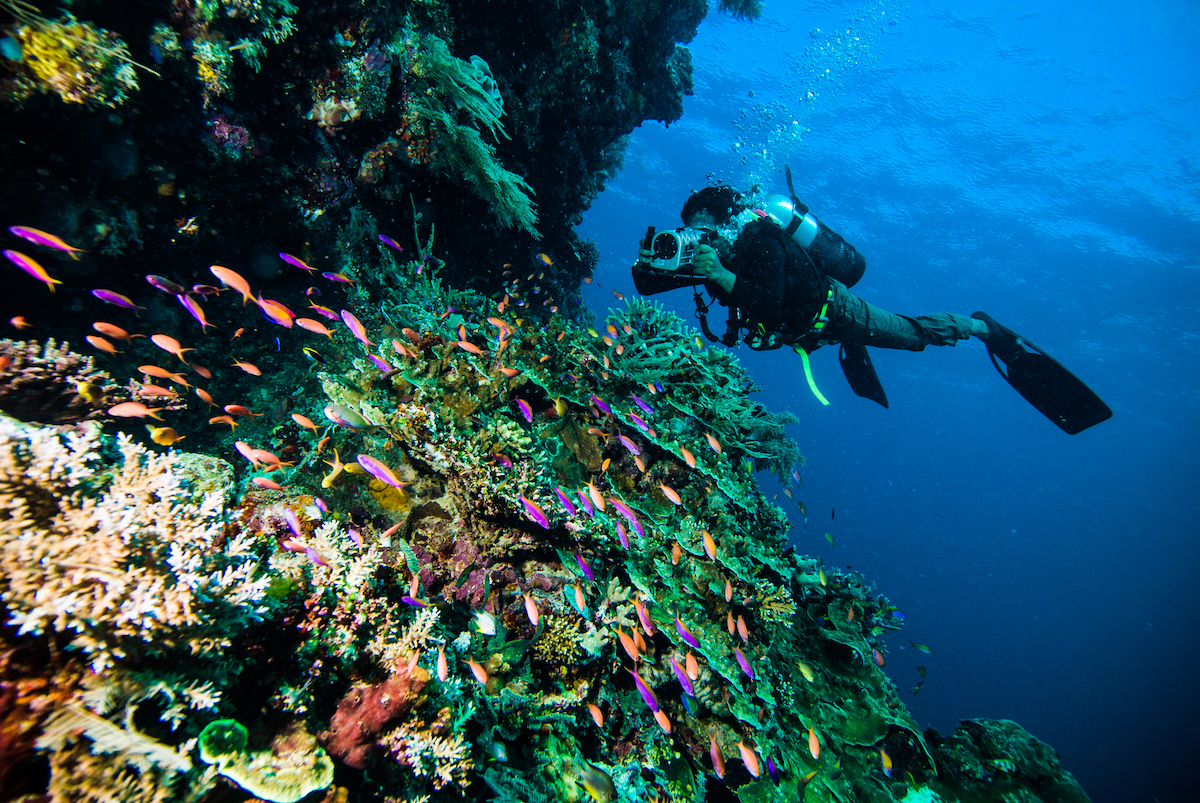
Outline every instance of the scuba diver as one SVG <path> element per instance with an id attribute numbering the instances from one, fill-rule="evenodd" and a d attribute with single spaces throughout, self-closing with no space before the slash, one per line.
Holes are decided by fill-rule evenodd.
<path id="1" fill-rule="evenodd" d="M 649 229 L 632 272 L 638 292 L 648 295 L 692 285 L 701 328 L 708 339 L 731 347 L 743 342 L 756 351 L 791 346 L 801 357 L 809 387 L 823 404 L 828 404 L 813 380 L 808 355 L 824 344 L 840 343 L 839 360 L 854 393 L 888 407 L 887 398 L 870 359 L 866 346 L 919 351 L 930 345 L 951 345 L 973 336 L 984 341 L 995 368 L 1020 394 L 1063 430 L 1073 435 L 1112 416 L 1111 410 L 1092 390 L 1046 353 L 981 311 L 969 317 L 948 312 L 909 318 L 882 309 L 849 292 L 866 271 L 866 260 L 856 249 L 809 212 L 794 194 L 790 169 L 786 177 L 791 196 L 768 195 L 758 209 L 751 206 L 737 190 L 727 185 L 713 185 L 690 195 L 681 212 L 685 228 L 659 232 Z M 707 320 L 708 305 L 699 294 L 701 284 L 716 301 L 729 308 L 727 330 L 720 339 L 711 332 Z"/>

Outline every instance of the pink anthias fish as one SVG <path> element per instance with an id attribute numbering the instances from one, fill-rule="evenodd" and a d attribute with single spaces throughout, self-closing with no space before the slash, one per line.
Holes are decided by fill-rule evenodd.
<path id="1" fill-rule="evenodd" d="M 209 326 L 214 326 L 206 318 L 203 309 L 197 301 L 189 295 L 183 294 L 177 294 L 176 297 L 180 303 L 202 326 L 202 331 L 206 331 Z"/>
<path id="2" fill-rule="evenodd" d="M 525 509 L 527 516 L 533 521 L 545 529 L 550 529 L 549 520 L 540 506 L 523 495 L 519 497 Z"/>
<path id="3" fill-rule="evenodd" d="M 528 423 L 532 423 L 533 419 L 533 409 L 527 401 L 517 398 L 516 403 L 522 415 Z"/>
<path id="4" fill-rule="evenodd" d="M 165 277 L 153 274 L 149 274 L 144 277 L 148 283 L 160 291 L 175 295 L 180 295 L 187 292 L 187 288 Z"/>
<path id="5" fill-rule="evenodd" d="M 402 488 L 410 484 L 401 481 L 389 467 L 372 457 L 360 454 L 356 458 L 356 462 L 365 470 L 377 479 L 386 484 L 398 488 Z"/>
<path id="6" fill-rule="evenodd" d="M 47 285 L 50 290 L 54 293 L 56 284 L 62 284 L 62 281 L 52 278 L 41 265 L 31 258 L 19 252 L 8 250 L 4 250 L 3 255 L 31 276 Z"/>
<path id="7" fill-rule="evenodd" d="M 366 333 L 365 328 L 356 316 L 346 310 L 341 310 L 340 316 L 350 332 L 368 348 L 375 344 L 369 339 Z"/>
<path id="8" fill-rule="evenodd" d="M 310 303 L 309 307 L 326 319 L 335 321 L 339 319 L 338 313 L 327 307 L 313 303 Z"/>
<path id="9" fill-rule="evenodd" d="M 631 394 L 629 398 L 648 415 L 652 415 L 654 412 L 653 408 L 643 400 L 637 396 Z"/>
<path id="10" fill-rule="evenodd" d="M 595 575 L 591 568 L 582 556 L 583 555 L 576 554 L 576 558 L 579 566 L 585 577 L 590 581 L 595 581 Z"/>
<path id="11" fill-rule="evenodd" d="M 752 667 L 748 659 L 741 649 L 737 648 L 734 648 L 734 652 L 735 658 L 741 669 L 752 681 L 756 678 Z"/>
<path id="12" fill-rule="evenodd" d="M 673 671 L 686 694 L 691 697 L 695 696 L 694 688 L 683 667 L 682 668 L 673 656 L 670 659 Z"/>
<path id="13" fill-rule="evenodd" d="M 573 517 L 577 514 L 574 506 L 567 495 L 560 489 L 555 488 L 555 494 L 565 509 L 568 515 Z"/>
<path id="14" fill-rule="evenodd" d="M 10 226 L 9 231 L 13 234 L 35 244 L 68 253 L 74 259 L 78 260 L 77 253 L 84 253 L 84 249 L 71 246 L 58 237 L 35 228 L 22 226 Z"/>
<path id="15" fill-rule="evenodd" d="M 636 670 L 628 670 L 634 681 L 636 688 L 648 707 L 655 712 L 659 711 L 659 706 L 655 693 L 645 683 Z"/>
<path id="16" fill-rule="evenodd" d="M 640 451 L 635 442 L 631 439 L 623 434 L 619 434 L 618 437 L 619 442 L 630 452 L 635 456 L 640 455 Z"/>
<path id="17" fill-rule="evenodd" d="M 284 262 L 310 273 L 316 272 L 316 269 L 309 266 L 302 260 L 297 257 L 291 255 L 284 252 L 279 252 L 278 255 Z"/>
<path id="18" fill-rule="evenodd" d="M 683 641 L 693 648 L 699 649 L 700 645 L 697 639 L 677 616 L 675 620 L 676 629 Z"/>

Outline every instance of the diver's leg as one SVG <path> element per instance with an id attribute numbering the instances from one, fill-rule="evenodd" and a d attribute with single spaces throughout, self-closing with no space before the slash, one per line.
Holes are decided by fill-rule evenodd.
<path id="1" fill-rule="evenodd" d="M 928 345 L 951 345 L 976 333 L 978 321 L 952 313 L 940 313 L 912 318 L 891 313 L 865 301 L 852 293 L 841 283 L 831 279 L 834 295 L 829 312 L 830 323 L 821 334 L 821 338 L 835 341 L 859 343 L 875 347 L 921 351 Z"/>

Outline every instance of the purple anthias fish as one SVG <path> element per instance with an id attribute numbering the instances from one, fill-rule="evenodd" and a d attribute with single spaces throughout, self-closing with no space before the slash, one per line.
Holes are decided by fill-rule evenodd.
<path id="1" fill-rule="evenodd" d="M 428 607 L 428 603 L 418 599 L 415 599 L 406 595 L 401 597 L 402 602 L 413 607 L 423 608 Z"/>
<path id="2" fill-rule="evenodd" d="M 526 401 L 522 399 L 515 399 L 516 403 L 527 423 L 532 423 L 533 417 L 533 411 L 531 405 Z"/>
<path id="3" fill-rule="evenodd" d="M 361 547 L 364 546 L 364 541 L 360 533 L 357 529 L 351 528 L 347 530 L 347 535 L 356 545 Z"/>
<path id="4" fill-rule="evenodd" d="M 675 619 L 676 628 L 678 633 L 685 643 L 694 648 L 699 649 L 700 645 L 698 641 L 690 631 L 681 621 L 677 616 Z"/>
<path id="5" fill-rule="evenodd" d="M 589 517 L 594 517 L 595 512 L 594 507 L 588 495 L 583 490 L 577 490 L 576 492 L 582 506 L 583 510 L 587 513 Z"/>
<path id="6" fill-rule="evenodd" d="M 386 465 L 374 458 L 367 455 L 359 455 L 356 458 L 356 462 L 365 470 L 377 479 L 384 483 L 393 487 L 400 488 L 404 487 L 408 484 L 400 481 L 393 471 Z"/>
<path id="7" fill-rule="evenodd" d="M 288 525 L 291 532 L 298 538 L 303 538 L 304 534 L 298 517 L 292 509 L 288 508 L 284 512 L 284 518 Z"/>
<path id="8" fill-rule="evenodd" d="M 493 461 L 506 468 L 511 468 L 513 465 L 513 461 L 506 455 L 498 453 L 493 453 L 488 455 L 488 459 Z"/>
<path id="9" fill-rule="evenodd" d="M 355 337 L 365 344 L 368 348 L 374 345 L 368 338 L 363 325 L 356 316 L 346 310 L 340 310 L 340 316 L 347 327 Z"/>
<path id="10" fill-rule="evenodd" d="M 181 295 L 186 293 L 187 289 L 183 286 L 173 281 L 161 276 L 153 274 L 145 275 L 146 281 L 152 286 L 161 291 L 175 295 Z"/>
<path id="11" fill-rule="evenodd" d="M 74 259 L 78 259 L 77 253 L 83 253 L 84 249 L 76 248 L 64 242 L 61 238 L 34 228 L 22 226 L 9 226 L 9 231 L 13 234 L 35 244 L 68 253 Z"/>
<path id="12" fill-rule="evenodd" d="M 132 309 L 136 310 L 142 308 L 135 304 L 127 297 L 118 293 L 104 289 L 95 289 L 91 291 L 92 295 L 104 302 L 119 307 L 126 309 Z"/>
<path id="13" fill-rule="evenodd" d="M 645 432 L 649 432 L 649 427 L 646 421 L 639 416 L 630 412 L 629 417 L 639 429 Z"/>
<path id="14" fill-rule="evenodd" d="M 284 252 L 279 252 L 278 255 L 282 260 L 293 266 L 301 269 L 312 274 L 316 269 L 309 266 L 302 260 Z"/>
<path id="15" fill-rule="evenodd" d="M 653 408 L 647 403 L 639 397 L 631 394 L 630 399 L 648 415 L 652 415 L 654 412 Z"/>
<path id="16" fill-rule="evenodd" d="M 615 509 L 628 520 L 630 524 L 640 537 L 644 537 L 645 533 L 634 511 L 624 503 L 614 497 L 610 496 L 609 498 Z"/>
<path id="17" fill-rule="evenodd" d="M 619 540 L 623 548 L 627 550 L 629 549 L 629 544 L 626 532 L 621 522 L 617 520 L 616 525 Z"/>
<path id="18" fill-rule="evenodd" d="M 404 251 L 403 247 L 398 244 L 395 240 L 383 234 L 379 234 L 378 237 L 380 241 L 400 252 Z"/>
<path id="19" fill-rule="evenodd" d="M 328 566 L 328 564 L 322 560 L 316 550 L 311 547 L 306 547 L 305 551 L 308 558 L 312 563 L 318 566 Z"/>
<path id="20" fill-rule="evenodd" d="M 529 518 L 542 527 L 546 529 L 550 529 L 550 524 L 543 510 L 536 503 L 521 495 L 520 499 L 525 508 L 526 513 Z"/>
<path id="21" fill-rule="evenodd" d="M 353 284 L 353 281 L 347 277 L 339 273 L 332 273 L 326 272 L 321 274 L 322 277 L 337 283 L 348 284 Z"/>
<path id="22" fill-rule="evenodd" d="M 649 708 L 656 713 L 659 709 L 659 705 L 655 694 L 644 682 L 638 673 L 634 670 L 627 670 L 633 678 L 636 688 Z"/>
<path id="23" fill-rule="evenodd" d="M 560 502 L 564 507 L 568 515 L 573 517 L 577 514 L 574 506 L 566 495 L 562 490 L 556 488 L 555 493 Z"/>
<path id="24" fill-rule="evenodd" d="M 581 570 L 588 581 L 595 581 L 595 577 L 593 572 L 590 567 L 582 556 L 583 555 L 576 554 L 576 558 Z"/>
<path id="25" fill-rule="evenodd" d="M 611 414 L 611 408 L 601 399 L 597 396 L 591 394 L 590 399 L 595 406 L 604 414 Z"/>
<path id="26" fill-rule="evenodd" d="M 755 680 L 753 669 L 747 657 L 740 649 L 735 647 L 734 650 L 735 657 L 742 670 L 751 680 Z"/>
<path id="27" fill-rule="evenodd" d="M 322 498 L 318 497 L 314 497 L 314 506 L 324 515 L 328 515 L 329 511 L 328 505 Z"/>
<path id="28" fill-rule="evenodd" d="M 766 764 L 768 773 L 773 781 L 777 786 L 779 782 L 777 769 L 771 757 L 768 756 Z"/>
<path id="29" fill-rule="evenodd" d="M 368 354 L 368 357 L 373 364 L 382 371 L 387 372 L 392 370 L 392 366 L 384 360 L 376 355 L 372 354 Z"/>
<path id="30" fill-rule="evenodd" d="M 196 300 L 189 295 L 183 294 L 177 294 L 175 297 L 179 300 L 180 304 L 202 325 L 202 331 L 206 331 L 207 327 L 213 324 L 207 321 L 202 308 Z"/>
<path id="31" fill-rule="evenodd" d="M 673 656 L 669 659 L 675 674 L 686 694 L 691 697 L 696 696 L 690 679 L 687 675 L 683 667 L 680 666 Z"/>
<path id="32" fill-rule="evenodd" d="M 635 455 L 640 455 L 640 450 L 632 439 L 622 434 L 621 433 L 618 437 L 619 442 L 630 452 Z"/>

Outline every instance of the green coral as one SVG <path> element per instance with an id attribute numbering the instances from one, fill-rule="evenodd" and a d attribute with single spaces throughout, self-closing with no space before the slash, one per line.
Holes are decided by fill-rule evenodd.
<path id="1" fill-rule="evenodd" d="M 201 759 L 206 763 L 216 765 L 220 773 L 257 797 L 273 803 L 294 803 L 312 792 L 329 787 L 333 780 L 333 763 L 299 722 L 294 722 L 276 736 L 270 750 L 248 751 L 248 731 L 235 720 L 225 719 L 212 722 L 201 732 L 199 739 Z"/>

